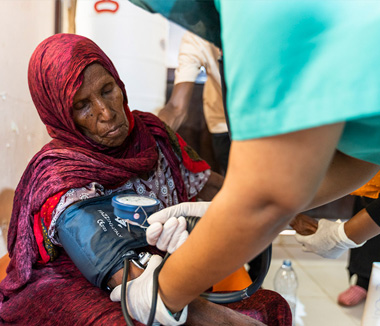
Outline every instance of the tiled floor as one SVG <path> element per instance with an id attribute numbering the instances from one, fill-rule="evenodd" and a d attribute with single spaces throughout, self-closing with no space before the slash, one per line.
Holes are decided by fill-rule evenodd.
<path id="1" fill-rule="evenodd" d="M 301 246 L 297 243 L 292 235 L 280 235 L 274 242 L 272 246 L 272 260 L 270 268 L 262 287 L 269 289 L 273 289 L 273 281 L 274 275 L 284 259 L 290 259 L 298 277 L 298 299 L 296 311 L 296 326 L 360 326 L 362 313 L 364 308 L 364 302 L 353 308 L 346 308 L 342 307 L 337 304 L 337 295 L 349 286 L 346 268 L 347 262 L 347 254 L 335 260 L 325 259 L 311 253 L 307 253 L 303 252 Z"/>

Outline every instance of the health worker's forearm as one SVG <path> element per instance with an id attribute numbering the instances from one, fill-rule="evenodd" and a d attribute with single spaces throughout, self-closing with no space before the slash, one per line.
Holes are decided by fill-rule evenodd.
<path id="1" fill-rule="evenodd" d="M 380 228 L 371 217 L 365 209 L 363 209 L 352 218 L 346 222 L 344 226 L 344 230 L 348 238 L 358 244 L 370 239 L 376 235 L 380 234 Z"/>
<path id="2" fill-rule="evenodd" d="M 367 182 L 379 171 L 380 167 L 377 165 L 360 160 L 346 155 L 338 151 L 337 150 L 330 165 L 326 175 L 312 202 L 308 205 L 307 209 L 314 208 L 325 204 L 349 194 L 362 186 Z"/>
<path id="3" fill-rule="evenodd" d="M 288 220 L 284 219 L 282 223 L 271 221 L 270 225 L 262 225 L 258 228 L 253 222 L 255 217 L 251 215 L 251 223 L 247 224 L 242 216 L 252 214 L 245 210 L 238 208 L 239 204 L 233 198 L 231 204 L 225 205 L 226 199 L 218 198 L 218 194 L 206 214 L 202 218 L 187 240 L 167 261 L 160 274 L 159 281 L 161 292 L 161 296 L 167 307 L 173 311 L 178 311 L 206 289 L 215 284 L 239 268 L 245 263 L 264 250 L 286 225 Z M 268 208 L 267 217 L 265 211 L 258 214 L 263 220 L 272 220 L 270 216 L 270 208 Z M 256 220 L 257 224 L 263 224 Z"/>
<path id="4" fill-rule="evenodd" d="M 290 134 L 257 140 L 251 140 L 232 143 L 229 167 L 223 187 L 213 201 L 208 210 L 184 244 L 168 259 L 159 276 L 160 294 L 167 307 L 173 311 L 178 311 L 201 293 L 239 268 L 245 263 L 262 252 L 285 227 L 297 211 L 303 210 L 314 196 L 327 170 L 334 153 L 343 125 L 332 125 Z"/>

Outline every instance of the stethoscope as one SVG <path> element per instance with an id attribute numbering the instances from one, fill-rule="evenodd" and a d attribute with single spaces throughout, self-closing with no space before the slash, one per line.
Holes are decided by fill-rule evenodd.
<path id="1" fill-rule="evenodd" d="M 263 251 L 258 257 L 260 266 L 257 276 L 247 288 L 237 291 L 225 293 L 213 293 L 205 292 L 200 296 L 210 301 L 219 304 L 225 304 L 240 301 L 248 298 L 258 290 L 261 286 L 268 271 L 270 266 L 272 249 L 271 250 L 271 245 Z M 124 261 L 124 270 L 121 291 L 121 306 L 124 317 L 128 326 L 134 326 L 133 322 L 128 312 L 126 303 L 127 287 L 127 282 L 129 271 L 129 267 L 131 262 L 140 268 L 145 269 L 151 256 L 151 253 L 140 253 L 140 255 L 133 259 L 127 257 Z M 153 274 L 153 288 L 151 309 L 148 320 L 147 326 L 152 326 L 153 324 L 156 310 L 158 293 L 158 276 L 163 266 L 170 255 L 168 252 L 161 263 L 156 269 Z M 187 224 L 187 229 L 189 233 L 193 230 L 201 217 L 185 217 Z"/>

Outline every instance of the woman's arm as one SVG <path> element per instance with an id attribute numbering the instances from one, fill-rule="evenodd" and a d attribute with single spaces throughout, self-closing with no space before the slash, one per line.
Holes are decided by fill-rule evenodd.
<path id="1" fill-rule="evenodd" d="M 203 188 L 198 194 L 199 198 L 205 201 L 211 201 L 219 191 L 220 190 L 222 186 L 224 181 L 224 177 L 221 175 L 215 172 L 211 171 L 211 174 L 207 182 Z"/>

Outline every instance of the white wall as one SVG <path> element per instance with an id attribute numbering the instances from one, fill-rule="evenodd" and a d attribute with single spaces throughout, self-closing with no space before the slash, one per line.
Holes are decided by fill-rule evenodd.
<path id="1" fill-rule="evenodd" d="M 40 120 L 30 97 L 27 81 L 27 70 L 29 59 L 36 46 L 44 39 L 54 33 L 54 0 L 0 0 L 0 7 L 0 107 L 0 223 L 5 224 L 9 219 L 14 190 L 27 164 L 32 157 L 49 139 L 45 127 Z M 0 234 L 0 256 L 4 255 L 4 240 Z"/>
<path id="2" fill-rule="evenodd" d="M 178 54 L 181 41 L 183 35 L 186 31 L 185 29 L 178 25 L 172 22 L 169 22 L 169 40 L 167 50 L 166 60 L 166 64 L 167 68 L 176 68 L 178 65 Z"/>
<path id="3" fill-rule="evenodd" d="M 27 81 L 27 71 L 29 59 L 36 46 L 43 40 L 54 33 L 54 0 L 0 0 L 0 138 L 0 257 L 6 252 L 5 245 L 5 235 L 11 212 L 14 191 L 26 166 L 35 153 L 46 143 L 50 140 L 45 127 L 40 120 L 30 96 Z M 175 68 L 177 64 L 178 48 L 184 30 L 175 24 L 169 23 L 169 40 L 165 47 L 166 52 L 162 63 L 165 74 L 164 85 L 160 85 L 160 92 L 166 92 L 166 67 Z M 67 7 L 68 0 L 64 0 L 63 4 Z"/>
<path id="4" fill-rule="evenodd" d="M 116 12 L 97 12 L 94 7 L 94 0 L 77 0 L 76 19 L 76 33 L 91 38 L 108 55 L 113 62 L 126 88 L 130 108 L 144 111 L 153 112 L 163 107 L 165 103 L 166 83 L 167 76 L 166 65 L 166 56 L 168 40 L 168 21 L 160 15 L 150 13 L 134 5 L 127 0 L 118 0 L 119 7 L 111 6 Z"/>

